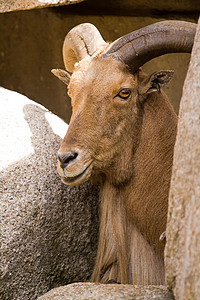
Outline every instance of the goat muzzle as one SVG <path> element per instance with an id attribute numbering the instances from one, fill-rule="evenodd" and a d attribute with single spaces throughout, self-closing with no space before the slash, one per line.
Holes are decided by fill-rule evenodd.
<path id="1" fill-rule="evenodd" d="M 69 185 L 78 185 L 88 180 L 91 174 L 93 166 L 93 161 L 87 151 L 82 150 L 78 149 L 77 151 L 59 151 L 58 154 L 58 160 L 57 169 L 60 176 L 64 184 Z"/>
<path id="2" fill-rule="evenodd" d="M 64 155 L 60 153 L 58 153 L 58 160 L 60 161 L 60 165 L 63 170 L 68 166 L 68 164 L 75 160 L 78 155 L 78 153 L 74 152 L 76 153 L 72 152 L 69 152 L 65 154 Z"/>

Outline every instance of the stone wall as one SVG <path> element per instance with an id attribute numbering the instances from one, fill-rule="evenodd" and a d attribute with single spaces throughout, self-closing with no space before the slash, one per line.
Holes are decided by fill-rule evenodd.
<path id="1" fill-rule="evenodd" d="M 169 202 L 168 224 L 167 229 L 166 264 L 166 271 L 167 285 L 174 291 L 175 299 L 200 299 L 200 66 L 199 62 L 200 52 L 200 20 L 196 35 L 190 64 L 183 90 L 183 96 L 181 102 L 177 137 L 174 155 L 174 161 Z"/>
<path id="2" fill-rule="evenodd" d="M 67 32 L 73 27 L 83 22 L 91 22 L 100 30 L 105 40 L 112 41 L 125 34 L 146 25 L 163 20 L 163 18 L 159 18 L 140 16 L 122 16 L 94 15 L 94 10 L 92 15 L 79 15 L 79 5 L 86 2 L 75 5 L 56 8 L 49 8 L 27 11 L 22 11 L 3 14 L 0 14 L 0 85 L 6 88 L 17 91 L 29 97 L 34 100 L 38 101 L 46 107 L 68 122 L 71 114 L 70 100 L 66 94 L 66 86 L 53 76 L 50 71 L 53 68 L 63 67 L 62 56 L 61 50 L 64 38 Z M 182 88 L 190 57 L 190 54 L 170 54 L 162 57 L 157 58 L 145 65 L 144 69 L 150 73 L 162 69 L 174 69 L 175 73 L 173 79 L 166 88 L 166 92 L 174 105 L 177 112 L 182 92 Z M 186 20 L 195 21 L 195 17 L 193 17 Z M 179 14 L 175 18 L 180 19 Z M 73 11 L 69 14 L 71 7 Z M 77 13 L 75 10 L 77 6 Z"/>

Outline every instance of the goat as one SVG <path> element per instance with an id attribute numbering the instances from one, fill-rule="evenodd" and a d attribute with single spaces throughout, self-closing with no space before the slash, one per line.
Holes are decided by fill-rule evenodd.
<path id="1" fill-rule="evenodd" d="M 68 92 L 72 102 L 72 115 L 68 130 L 61 144 L 58 154 L 58 171 L 64 184 L 71 185 L 78 185 L 90 179 L 100 181 L 100 224 L 97 257 L 91 281 L 106 283 L 112 280 L 123 283 L 140 284 L 164 284 L 165 279 L 164 270 L 164 253 L 165 241 L 159 239 L 166 227 L 168 203 L 168 198 L 173 156 L 173 150 L 176 136 L 177 116 L 162 89 L 171 79 L 174 71 L 159 71 L 148 76 L 142 71 L 141 66 L 153 58 L 167 53 L 180 52 L 191 52 L 196 28 L 196 24 L 180 21 L 163 21 L 140 29 L 122 37 L 110 44 L 104 41 L 96 27 L 89 23 L 82 24 L 72 29 L 66 36 L 63 47 L 63 56 L 66 70 L 56 69 L 51 71 L 68 86 Z"/>

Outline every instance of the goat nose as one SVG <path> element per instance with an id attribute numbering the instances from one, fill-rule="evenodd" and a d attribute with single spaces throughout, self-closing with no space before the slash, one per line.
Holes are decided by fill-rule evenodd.
<path id="1" fill-rule="evenodd" d="M 64 155 L 60 153 L 58 153 L 58 160 L 59 158 L 61 168 L 64 169 L 66 167 L 67 167 L 68 164 L 78 156 L 78 153 L 73 152 L 69 152 L 65 154 Z"/>

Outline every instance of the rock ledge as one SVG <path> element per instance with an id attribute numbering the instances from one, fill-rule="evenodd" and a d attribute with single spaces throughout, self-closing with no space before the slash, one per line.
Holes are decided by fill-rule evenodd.
<path id="1" fill-rule="evenodd" d="M 107 299 L 105 300 L 114 299 L 132 299 L 136 300 L 153 299 L 172 300 L 173 298 L 172 294 L 168 290 L 165 286 L 138 286 L 115 284 L 108 284 L 86 283 L 74 283 L 68 285 L 53 289 L 47 293 L 37 299 L 40 300 L 61 300 L 82 299 L 80 300 L 89 299 Z"/>
<path id="2" fill-rule="evenodd" d="M 66 5 L 74 4 L 85 1 L 83 0 L 16 0 L 2 0 L 0 4 L 0 13 L 11 12 L 11 11 L 22 10 L 27 10 L 37 8 L 49 7 L 53 6 Z"/>

